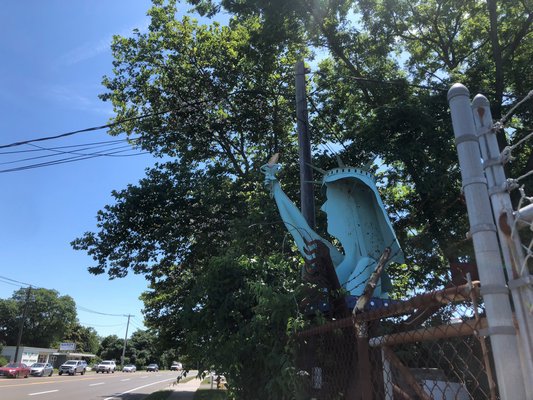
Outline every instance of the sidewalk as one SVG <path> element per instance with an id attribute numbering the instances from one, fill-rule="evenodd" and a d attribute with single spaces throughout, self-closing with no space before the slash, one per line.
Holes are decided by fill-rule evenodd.
<path id="1" fill-rule="evenodd" d="M 197 389 L 199 388 L 201 381 L 200 379 L 194 379 L 184 383 L 180 383 L 170 387 L 174 392 L 169 396 L 167 400 L 192 400 Z"/>

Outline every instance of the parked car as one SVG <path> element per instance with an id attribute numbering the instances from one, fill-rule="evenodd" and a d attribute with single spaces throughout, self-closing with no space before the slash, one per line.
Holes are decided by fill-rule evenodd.
<path id="1" fill-rule="evenodd" d="M 79 374 L 84 375 L 86 371 L 87 367 L 87 363 L 85 361 L 81 360 L 68 360 L 59 367 L 59 371 L 58 374 L 61 375 L 64 373 L 66 373 L 70 375 L 74 375 L 77 373 L 81 373 Z"/>
<path id="2" fill-rule="evenodd" d="M 52 365 L 48 363 L 35 363 L 31 365 L 30 370 L 30 374 L 34 376 L 52 376 L 54 370 Z"/>
<path id="3" fill-rule="evenodd" d="M 125 365 L 122 370 L 124 372 L 136 372 L 136 366 L 131 364 L 127 364 L 129 365 Z"/>
<path id="4" fill-rule="evenodd" d="M 172 371 L 177 370 L 175 371 L 180 371 L 184 368 L 183 367 L 182 363 L 174 361 L 171 366 L 170 369 Z"/>
<path id="5" fill-rule="evenodd" d="M 158 364 L 152 363 L 154 364 L 149 364 L 147 367 L 147 371 L 150 372 L 158 372 L 159 370 Z"/>
<path id="6" fill-rule="evenodd" d="M 109 372 L 114 373 L 116 368 L 116 364 L 115 361 L 109 360 L 104 360 L 99 363 L 94 369 L 96 373 L 100 372 L 105 373 L 103 372 L 111 373 Z"/>
<path id="7" fill-rule="evenodd" d="M 22 363 L 9 363 L 0 369 L 0 376 L 4 376 L 16 378 L 22 376 L 26 379 L 30 373 L 30 368 L 26 364 Z"/>

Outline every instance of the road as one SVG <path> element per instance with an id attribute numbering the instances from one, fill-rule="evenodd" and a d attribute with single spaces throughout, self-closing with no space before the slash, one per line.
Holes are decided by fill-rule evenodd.
<path id="1" fill-rule="evenodd" d="M 141 400 L 151 393 L 161 389 L 168 389 L 175 381 L 178 373 L 174 371 L 148 372 L 139 371 L 134 373 L 127 373 L 117 372 L 113 374 L 97 374 L 93 372 L 89 372 L 84 375 L 68 376 L 69 375 L 46 377 L 34 377 L 13 379 L 5 378 L 0 378 L 0 399 L 5 400 L 122 400 Z"/>

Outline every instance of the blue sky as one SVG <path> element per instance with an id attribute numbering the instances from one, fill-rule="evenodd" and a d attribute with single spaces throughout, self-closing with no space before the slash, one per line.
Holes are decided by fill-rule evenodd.
<path id="1" fill-rule="evenodd" d="M 2 2 L 0 25 L 0 145 L 54 135 L 107 123 L 112 115 L 112 106 L 98 99 L 97 95 L 103 92 L 101 81 L 103 75 L 111 75 L 112 61 L 109 45 L 113 34 L 129 35 L 134 28 L 145 30 L 149 22 L 146 12 L 152 4 L 147 0 L 74 0 L 70 1 L 48 0 L 9 0 Z M 96 212 L 105 205 L 112 203 L 111 190 L 125 188 L 128 183 L 137 183 L 144 175 L 144 169 L 155 162 L 149 154 L 125 157 L 104 157 L 14 172 L 0 172 L 1 195 L 0 200 L 0 276 L 38 286 L 57 290 L 60 294 L 72 296 L 79 307 L 107 314 L 133 314 L 129 334 L 142 327 L 142 302 L 137 298 L 147 287 L 144 277 L 131 274 L 122 279 L 108 280 L 107 275 L 93 276 L 86 271 L 92 260 L 86 253 L 74 251 L 68 243 L 85 232 L 96 230 Z M 106 316 L 78 309 L 78 318 L 82 324 L 94 327 L 100 335 L 125 335 L 127 318 Z M 36 143 L 47 148 L 114 140 L 103 130 L 75 135 L 71 137 Z M 35 150 L 34 146 L 25 145 L 0 150 L 0 171 L 49 159 L 14 162 L 23 158 L 34 157 L 37 153 L 5 154 L 9 151 Z M 21 285 L 0 278 L 0 298 L 9 298 Z"/>

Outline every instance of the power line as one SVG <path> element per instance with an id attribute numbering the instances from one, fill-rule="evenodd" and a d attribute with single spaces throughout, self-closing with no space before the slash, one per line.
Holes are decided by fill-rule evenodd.
<path id="1" fill-rule="evenodd" d="M 17 287 L 22 288 L 25 286 L 22 286 L 19 284 L 3 280 L 4 279 L 0 278 L 0 282 L 11 285 Z"/>
<path id="2" fill-rule="evenodd" d="M 13 168 L 8 169 L 0 170 L 0 173 L 16 172 L 31 169 L 38 168 L 55 165 L 80 161 L 93 158 L 105 156 L 110 156 L 114 154 L 123 153 L 132 149 L 127 149 L 125 150 L 116 151 L 108 153 L 96 153 L 92 155 L 84 156 L 75 156 L 47 162 L 31 164 L 29 165 Z M 141 153 L 136 153 L 132 154 L 122 155 L 122 157 L 127 157 L 143 155 L 148 154 L 148 152 L 143 152 Z"/>
<path id="3" fill-rule="evenodd" d="M 138 324 L 134 322 L 130 322 L 133 326 L 139 330 L 146 330 L 146 328 L 144 327 L 142 327 Z"/>
<path id="4" fill-rule="evenodd" d="M 105 316 L 120 317 L 128 317 L 128 314 L 113 314 L 105 313 L 89 309 L 78 305 L 77 308 L 82 311 L 91 313 Z"/>
<path id="5" fill-rule="evenodd" d="M 156 116 L 168 113 L 173 110 L 166 110 L 162 111 L 124 119 L 116 121 L 112 123 L 99 126 L 82 129 L 65 133 L 52 136 L 45 137 L 12 143 L 4 145 L 0 145 L 0 149 L 14 147 L 36 142 L 45 141 L 66 137 L 81 133 L 100 130 L 113 127 L 130 121 L 137 120 L 149 117 Z"/>
<path id="6" fill-rule="evenodd" d="M 39 156 L 24 158 L 12 161 L 0 162 L 0 165 L 16 164 L 17 163 L 52 157 L 56 157 L 60 154 L 69 154 L 81 156 L 93 156 L 102 155 L 102 156 L 106 155 L 115 156 L 111 153 L 107 154 L 103 152 L 84 153 L 80 153 L 76 151 L 68 151 L 50 150 L 54 152 L 53 154 L 47 154 Z M 120 146 L 109 147 L 106 151 L 125 149 L 131 150 L 131 146 L 127 145 L 118 145 Z M 41 148 L 41 152 L 49 149 Z M 83 151 L 89 149 L 87 148 L 83 149 L 78 150 Z M 37 145 L 30 144 L 30 146 L 35 146 Z"/>
<path id="7" fill-rule="evenodd" d="M 395 86 L 406 86 L 420 89 L 424 90 L 433 91 L 444 93 L 448 92 L 449 88 L 447 88 L 436 86 L 424 85 L 411 83 L 405 79 L 389 80 L 382 80 L 375 78 L 364 77 L 360 76 L 355 76 L 351 75 L 346 77 L 347 79 L 384 85 Z M 504 93 L 501 97 L 508 98 L 519 98 L 527 96 L 531 93 L 527 95 L 519 95 Z M 309 72 L 312 74 L 326 76 L 326 74 L 320 71 Z M 484 90 L 479 90 L 479 92 L 483 92 L 485 94 L 495 96 L 495 93 Z M 315 92 L 319 90 L 320 89 L 316 89 Z"/>
<path id="8" fill-rule="evenodd" d="M 28 287 L 31 286 L 35 289 L 38 288 L 37 286 L 32 284 L 23 282 L 13 279 L 4 276 L 0 276 L 0 280 L 1 279 L 5 281 L 3 282 L 7 283 L 9 282 L 5 282 L 6 281 L 12 282 L 12 284 L 18 284 L 23 285 Z"/>
<path id="9" fill-rule="evenodd" d="M 109 325 L 91 324 L 90 323 L 80 322 L 80 325 L 88 326 L 93 327 L 121 327 L 125 325 L 125 323 Z"/>
<path id="10" fill-rule="evenodd" d="M 144 322 L 139 320 L 136 316 L 133 316 L 133 318 L 131 322 L 133 326 L 140 330 L 146 330 L 146 327 L 144 327 Z"/>
<path id="11" fill-rule="evenodd" d="M 316 113 L 317 114 L 319 119 L 322 120 L 326 127 L 330 133 L 339 143 L 344 149 L 346 151 L 348 150 L 347 149 L 343 142 L 337 135 L 335 131 L 331 125 L 324 117 L 321 112 L 316 105 L 313 100 L 309 95 L 308 99 L 313 109 Z M 329 146 L 327 146 L 333 154 L 337 153 Z"/>
<path id="12" fill-rule="evenodd" d="M 162 115 L 173 111 L 178 112 L 183 112 L 186 110 L 179 110 L 172 108 L 161 111 L 154 112 L 132 117 L 121 119 L 111 123 L 98 126 L 81 129 L 56 135 L 16 142 L 4 145 L 0 145 L 0 149 L 15 147 L 31 143 L 45 141 L 62 138 L 78 134 L 105 129 L 117 126 L 127 122 L 134 121 L 146 118 Z M 214 100 L 212 99 L 206 99 L 180 105 L 181 109 L 188 107 L 197 106 Z"/>
<path id="13" fill-rule="evenodd" d="M 32 153 L 39 152 L 45 150 L 53 151 L 56 150 L 89 146 L 93 148 L 102 147 L 112 144 L 119 143 L 123 142 L 136 141 L 141 138 L 133 138 L 131 139 L 119 139 L 115 140 L 94 142 L 63 146 L 49 147 L 43 147 L 32 144 L 29 144 L 30 146 L 37 147 L 36 149 L 26 150 L 20 150 L 0 152 L 0 155 L 16 154 L 27 153 Z"/>
<path id="14" fill-rule="evenodd" d="M 353 76 L 346 77 L 351 80 L 367 82 L 379 84 L 383 85 L 404 86 L 412 87 L 425 90 L 436 91 L 446 93 L 448 92 L 448 89 L 435 86 L 422 85 L 410 83 L 406 80 L 402 80 L 400 79 L 393 81 L 382 80 L 374 78 Z M 315 71 L 310 73 L 312 74 L 326 76 L 326 74 L 319 71 Z"/>

